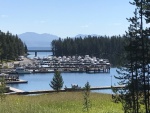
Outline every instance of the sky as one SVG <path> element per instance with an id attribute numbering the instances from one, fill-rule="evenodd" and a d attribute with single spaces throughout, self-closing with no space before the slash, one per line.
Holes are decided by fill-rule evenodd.
<path id="1" fill-rule="evenodd" d="M 47 33 L 51 34 L 56 35 L 62 38 L 71 37 L 73 37 L 79 34 L 83 34 L 92 35 L 90 34 L 105 35 L 110 36 L 115 35 L 119 35 L 125 34 L 129 25 L 129 22 L 125 19 L 133 16 L 134 6 L 133 6 L 129 4 L 129 0 L 0 0 L 0 30 L 4 32 L 10 31 L 13 34 L 21 34 L 27 32 L 33 32 L 41 34 L 43 33 Z"/>

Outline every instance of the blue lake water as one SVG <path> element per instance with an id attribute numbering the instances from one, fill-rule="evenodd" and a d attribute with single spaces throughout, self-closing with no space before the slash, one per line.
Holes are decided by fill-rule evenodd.
<path id="1" fill-rule="evenodd" d="M 117 86 L 118 79 L 117 81 L 114 77 L 114 75 L 117 75 L 116 70 L 116 68 L 111 68 L 110 73 L 99 73 L 93 74 L 95 73 L 90 74 L 86 73 L 61 73 L 62 76 L 64 81 L 64 86 L 62 87 L 68 86 L 66 87 L 70 87 L 72 83 L 73 84 L 77 84 L 82 87 L 84 86 L 87 81 L 90 83 L 91 87 L 106 86 L 114 85 L 116 84 Z M 52 90 L 52 89 L 49 85 L 54 75 L 53 73 L 38 73 L 36 74 L 29 74 L 19 75 L 20 79 L 27 80 L 28 82 L 29 83 L 17 84 L 10 84 L 10 86 L 26 91 L 39 90 Z M 111 93 L 111 90 L 99 90 L 99 92 L 107 93 Z"/>
<path id="2" fill-rule="evenodd" d="M 86 73 L 61 73 L 64 82 L 63 89 L 65 86 L 70 87 L 71 87 L 71 84 L 77 84 L 82 87 L 83 87 L 88 81 L 91 86 L 91 87 L 106 86 L 110 86 L 111 84 L 113 85 L 117 85 L 118 80 L 114 78 L 114 75 L 118 75 L 116 71 L 116 68 L 111 68 L 110 73 L 94 73 L 90 74 Z M 20 79 L 27 80 L 28 82 L 29 83 L 17 84 L 11 84 L 8 86 L 11 86 L 25 91 L 42 90 L 52 90 L 52 89 L 49 85 L 54 75 L 54 73 L 39 73 L 35 74 L 29 74 L 19 75 Z M 50 53 L 38 53 L 38 56 L 42 58 L 42 57 L 47 56 L 52 54 Z M 110 93 L 113 91 L 109 90 L 100 90 L 98 92 L 106 93 Z M 30 53 L 29 57 L 32 58 L 34 57 L 34 53 Z"/>

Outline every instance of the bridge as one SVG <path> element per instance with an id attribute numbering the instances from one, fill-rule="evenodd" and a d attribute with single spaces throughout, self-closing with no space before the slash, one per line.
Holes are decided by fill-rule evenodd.
<path id="1" fill-rule="evenodd" d="M 54 52 L 51 50 L 28 50 L 28 52 L 35 52 L 35 56 L 37 56 L 37 52 Z"/>

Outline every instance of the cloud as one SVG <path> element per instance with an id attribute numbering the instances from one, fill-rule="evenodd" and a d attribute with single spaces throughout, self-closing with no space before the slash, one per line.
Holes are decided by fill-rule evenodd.
<path id="1" fill-rule="evenodd" d="M 7 18 L 9 16 L 7 15 L 1 14 L 3 15 L 0 15 L 1 18 Z"/>

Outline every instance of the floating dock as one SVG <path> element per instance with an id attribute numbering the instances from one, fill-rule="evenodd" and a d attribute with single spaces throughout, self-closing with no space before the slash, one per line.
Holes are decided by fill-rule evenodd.
<path id="1" fill-rule="evenodd" d="M 91 87 L 90 90 L 99 90 L 106 89 L 119 88 L 124 88 L 126 86 L 122 85 L 118 85 L 120 86 L 107 86 L 95 87 Z"/>
<path id="2" fill-rule="evenodd" d="M 7 87 L 9 91 L 10 92 L 4 93 L 7 95 L 11 95 L 19 93 L 23 93 L 24 91 L 13 87 L 7 86 Z"/>
<path id="3" fill-rule="evenodd" d="M 28 81 L 19 79 L 15 81 L 6 81 L 6 84 L 15 84 L 24 83 L 28 83 Z"/>
<path id="4" fill-rule="evenodd" d="M 98 68 L 86 68 L 86 73 L 110 73 L 110 67 L 104 68 L 96 67 Z"/>
<path id="5" fill-rule="evenodd" d="M 12 87 L 9 86 L 9 90 L 13 92 L 23 92 L 25 91 Z"/>
<path id="6" fill-rule="evenodd" d="M 9 94 L 16 94 L 21 95 L 36 94 L 40 94 L 49 93 L 58 92 L 54 90 L 43 90 L 29 91 L 25 91 L 11 87 L 10 86 L 10 90 L 14 92 L 6 93 Z M 118 85 L 120 86 L 107 86 L 95 87 L 91 87 L 90 90 L 102 90 L 106 89 L 119 88 L 123 88 L 126 86 L 122 85 Z M 68 88 L 68 90 L 66 89 L 59 90 L 59 92 L 63 92 L 76 91 L 84 91 L 84 88 L 76 89 Z"/>

